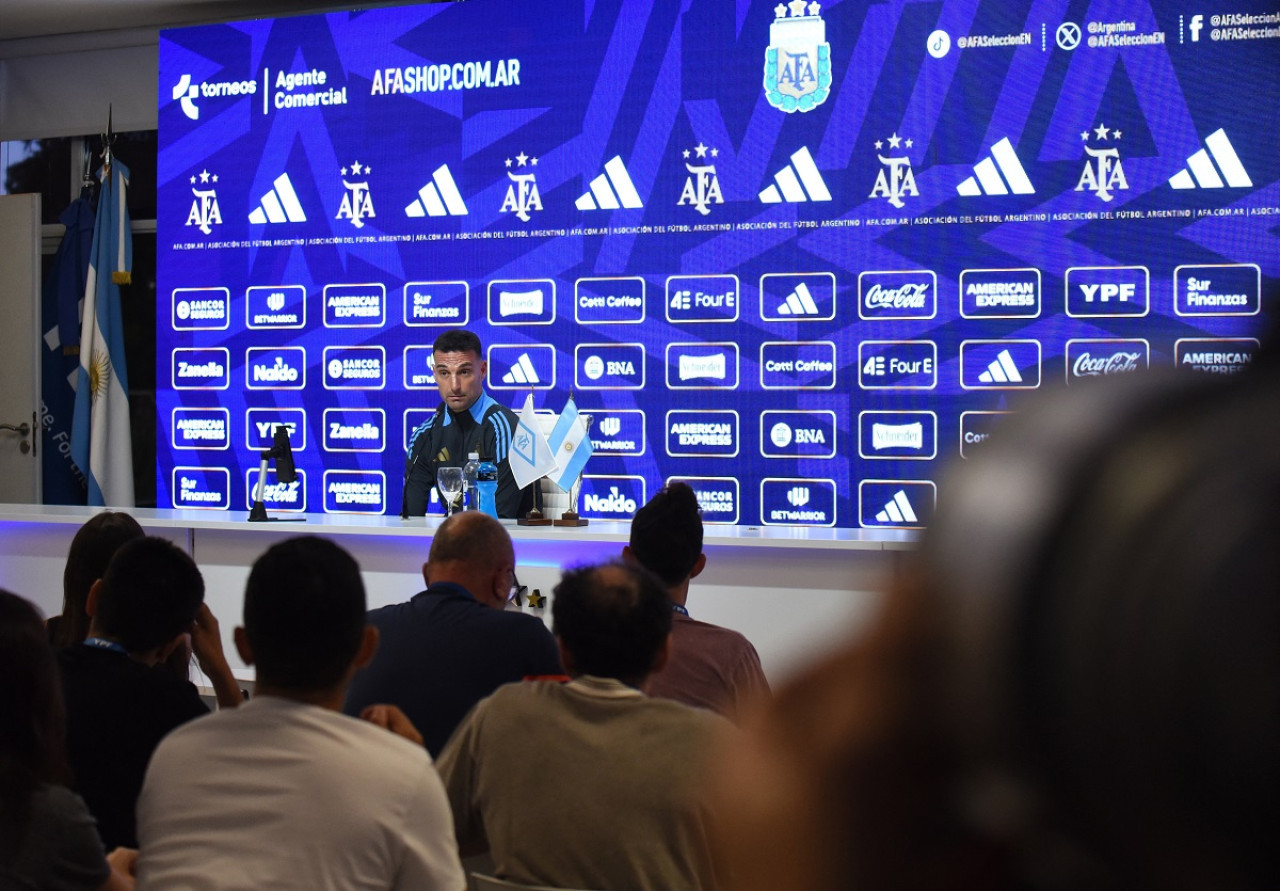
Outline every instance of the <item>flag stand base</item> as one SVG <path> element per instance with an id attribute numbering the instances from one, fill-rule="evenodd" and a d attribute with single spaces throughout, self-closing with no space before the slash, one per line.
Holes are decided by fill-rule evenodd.
<path id="1" fill-rule="evenodd" d="M 589 525 L 589 520 L 579 517 L 575 511 L 568 510 L 558 519 L 551 522 L 555 527 L 581 527 Z"/>
<path id="2" fill-rule="evenodd" d="M 554 522 L 549 518 L 543 515 L 539 509 L 535 508 L 528 512 L 525 516 L 517 519 L 517 525 L 522 526 L 549 526 Z"/>

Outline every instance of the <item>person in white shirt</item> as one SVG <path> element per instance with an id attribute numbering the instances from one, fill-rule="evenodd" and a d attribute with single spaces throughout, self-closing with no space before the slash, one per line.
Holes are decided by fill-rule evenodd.
<path id="1" fill-rule="evenodd" d="M 462 891 L 467 884 L 458 856 L 451 815 L 440 779 L 412 724 L 393 706 L 370 706 L 359 720 L 339 712 L 351 676 L 374 656 L 378 632 L 366 624 L 366 600 L 358 563 L 338 545 L 316 536 L 281 541 L 263 554 L 253 566 L 245 590 L 244 627 L 235 629 L 235 642 L 244 661 L 257 667 L 257 696 L 242 708 L 195 720 L 164 739 L 150 763 L 138 805 L 138 888 L 407 889 Z"/>

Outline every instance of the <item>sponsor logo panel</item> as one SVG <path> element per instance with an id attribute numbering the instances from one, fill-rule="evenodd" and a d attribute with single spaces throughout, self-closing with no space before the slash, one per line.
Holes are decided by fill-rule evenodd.
<path id="1" fill-rule="evenodd" d="M 960 274 L 960 305 L 962 318 L 1037 318 L 1041 313 L 1042 302 L 1041 275 L 1039 270 L 1031 268 L 1012 269 L 965 269 Z"/>
<path id="2" fill-rule="evenodd" d="M 431 346 L 414 345 L 405 347 L 402 360 L 403 382 L 405 389 L 434 389 L 436 385 L 433 370 L 433 350 Z"/>
<path id="3" fill-rule="evenodd" d="M 693 489 L 701 510 L 704 523 L 727 524 L 735 524 L 739 523 L 740 499 L 740 485 L 738 479 L 730 477 L 696 477 L 672 476 L 667 479 L 666 484 L 676 481 L 684 482 Z"/>
<path id="4" fill-rule="evenodd" d="M 795 410 L 791 411 L 763 411 L 760 417 L 760 453 L 767 458 L 833 458 L 836 453 L 837 422 L 835 412 L 824 410 Z"/>
<path id="5" fill-rule="evenodd" d="M 305 388 L 306 378 L 306 355 L 304 347 L 260 347 L 246 349 L 245 362 L 246 388 L 250 390 L 301 390 Z"/>
<path id="6" fill-rule="evenodd" d="M 932 341 L 870 341 L 860 341 L 858 354 L 859 372 L 859 386 L 865 390 L 931 390 L 937 386 L 937 344 Z"/>
<path id="7" fill-rule="evenodd" d="M 306 471 L 298 468 L 296 479 L 288 483 L 279 481 L 276 469 L 272 467 L 267 470 L 262 498 L 264 506 L 270 512 L 302 513 L 306 511 Z M 246 473 L 246 509 L 252 509 L 259 478 L 259 468 L 250 468 Z"/>
<path id="8" fill-rule="evenodd" d="M 605 454 L 632 457 L 643 455 L 646 450 L 645 419 L 644 411 L 636 409 L 608 411 L 600 410 L 595 412 L 596 421 L 590 428 L 591 441 L 595 455 Z"/>
<path id="9" fill-rule="evenodd" d="M 646 316 L 645 300 L 646 284 L 644 278 L 636 277 L 610 277 L 580 278 L 575 283 L 575 319 L 580 324 L 635 324 L 643 322 Z"/>
<path id="10" fill-rule="evenodd" d="M 613 476 L 584 474 L 581 482 L 579 514 L 590 519 L 611 520 L 630 520 L 638 509 L 646 503 L 645 482 L 642 476 L 622 475 Z"/>
<path id="11" fill-rule="evenodd" d="M 305 410 L 301 408 L 251 408 L 246 411 L 246 448 L 252 451 L 260 451 L 272 448 L 274 444 L 274 433 L 277 426 L 284 426 L 288 433 L 291 450 L 297 452 L 305 450 L 307 446 L 307 431 Z"/>
<path id="12" fill-rule="evenodd" d="M 1251 364 L 1260 342 L 1252 338 L 1186 338 L 1175 341 L 1175 364 L 1176 368 L 1213 374 L 1233 374 L 1243 370 Z"/>
<path id="13" fill-rule="evenodd" d="M 228 408 L 174 408 L 171 417 L 171 441 L 173 448 L 186 450 L 195 449 L 226 450 L 230 447 L 230 417 Z"/>
<path id="14" fill-rule="evenodd" d="M 464 281 L 438 281 L 434 282 L 409 282 L 404 285 L 404 325 L 411 327 L 441 326 L 446 327 L 465 327 L 469 321 L 469 284 Z"/>
<path id="15" fill-rule="evenodd" d="M 1169 185 L 1176 190 L 1198 189 L 1252 188 L 1253 182 L 1224 129 L 1220 128 L 1204 139 L 1204 147 L 1187 158 L 1187 166 L 1169 179 Z M 1203 15 L 1192 16 L 1192 42 L 1198 41 Z"/>
<path id="16" fill-rule="evenodd" d="M 765 525 L 816 526 L 834 526 L 836 521 L 836 485 L 834 480 L 825 479 L 764 478 L 760 484 L 761 523 Z"/>
<path id="17" fill-rule="evenodd" d="M 866 459 L 928 460 L 935 458 L 937 454 L 937 414 L 931 411 L 861 411 L 858 417 L 859 441 L 859 457 Z"/>
<path id="18" fill-rule="evenodd" d="M 549 279 L 528 279 L 524 280 L 494 280 L 488 284 L 488 319 L 490 324 L 498 326 L 525 325 L 551 325 L 556 319 L 555 282 Z"/>
<path id="19" fill-rule="evenodd" d="M 834 273 L 773 273 L 762 275 L 760 279 L 760 313 L 763 321 L 815 321 L 834 320 L 836 313 L 836 281 Z"/>
<path id="20" fill-rule="evenodd" d="M 760 347 L 760 384 L 763 389 L 820 390 L 831 390 L 836 386 L 837 359 L 835 343 L 828 341 L 814 342 L 765 342 Z"/>
<path id="21" fill-rule="evenodd" d="M 960 384 L 963 389 L 1034 389 L 1041 385 L 1041 343 L 1035 340 L 971 340 L 960 344 Z"/>
<path id="22" fill-rule="evenodd" d="M 928 270 L 908 270 L 904 271 L 869 271 L 859 274 L 859 315 L 861 319 L 880 320 L 934 319 L 937 312 L 937 274 Z"/>
<path id="23" fill-rule="evenodd" d="M 1147 369 L 1149 365 L 1150 345 L 1145 339 L 1109 339 L 1105 338 L 1091 339 L 1069 339 L 1065 349 L 1065 370 L 1067 384 L 1087 378 L 1125 374 Z"/>
<path id="24" fill-rule="evenodd" d="M 589 185 L 589 191 L 576 198 L 575 207 L 582 211 L 629 209 L 638 209 L 643 207 L 643 202 L 620 156 L 616 155 L 604 165 L 604 172 L 593 178 Z"/>
<path id="25" fill-rule="evenodd" d="M 374 514 L 385 514 L 386 498 L 386 488 L 385 475 L 379 471 L 329 470 L 323 474 L 324 508 L 325 513 Z"/>
<path id="26" fill-rule="evenodd" d="M 645 349 L 642 343 L 628 344 L 580 344 L 575 347 L 575 387 L 581 390 L 614 390 L 643 389 L 645 382 Z"/>
<path id="27" fill-rule="evenodd" d="M 323 414 L 323 445 L 327 452 L 371 452 L 380 453 L 385 450 L 385 413 L 383 409 L 326 409 Z"/>
<path id="28" fill-rule="evenodd" d="M 672 389 L 736 389 L 739 384 L 739 356 L 737 343 L 668 343 L 666 355 L 667 388 Z"/>
<path id="29" fill-rule="evenodd" d="M 759 200 L 764 204 L 820 202 L 832 201 L 832 196 L 807 146 L 803 146 L 790 156 L 789 163 L 774 174 L 772 183 L 759 192 Z"/>
<path id="30" fill-rule="evenodd" d="M 936 505 L 936 486 L 932 481 L 920 480 L 880 480 L 871 479 L 861 481 L 859 485 L 859 509 L 860 525 L 867 528 L 922 528 L 928 524 Z"/>
<path id="31" fill-rule="evenodd" d="M 230 376 L 229 350 L 225 348 L 175 348 L 171 354 L 173 386 L 174 390 L 225 390 L 229 388 Z"/>
<path id="32" fill-rule="evenodd" d="M 1258 314 L 1261 308 L 1261 268 L 1255 264 L 1215 264 L 1211 265 L 1186 265 L 1175 267 L 1174 274 L 1175 312 L 1181 316 L 1250 316 Z"/>
<path id="33" fill-rule="evenodd" d="M 221 510 L 230 510 L 230 472 L 226 468 L 216 467 L 174 466 L 172 473 L 172 489 L 174 508 L 185 508 Z"/>
<path id="34" fill-rule="evenodd" d="M 1000 423 L 999 418 L 1012 413 L 1003 411 L 968 411 L 962 413 L 960 417 L 960 454 L 962 458 L 970 458 L 976 449 L 980 449 L 990 436 L 993 428 Z"/>
<path id="35" fill-rule="evenodd" d="M 740 427 L 738 411 L 729 410 L 673 410 L 667 412 L 665 422 L 667 455 L 674 457 L 708 457 L 731 458 L 739 455 Z"/>
<path id="36" fill-rule="evenodd" d="M 246 326 L 251 329 L 300 329 L 306 325 L 306 288 L 300 285 L 282 285 L 278 286 L 254 286 L 246 288 Z"/>
<path id="37" fill-rule="evenodd" d="M 1149 270 L 1143 266 L 1113 267 L 1075 267 L 1067 269 L 1065 279 L 1067 314 L 1072 317 L 1145 317 L 1149 310 Z"/>
<path id="38" fill-rule="evenodd" d="M 385 323 L 386 314 L 385 309 L 386 301 L 385 286 L 378 283 L 340 284 L 326 285 L 323 290 L 323 325 L 328 328 L 348 328 L 382 327 Z"/>
<path id="39" fill-rule="evenodd" d="M 177 288 L 172 291 L 172 330 L 226 330 L 230 325 L 229 289 L 222 287 L 208 288 Z"/>
<path id="40" fill-rule="evenodd" d="M 551 389 L 555 387 L 556 375 L 555 350 L 551 344 L 532 344 L 527 346 L 509 345 L 495 345 L 488 348 L 489 375 L 486 383 L 489 388 L 497 390 L 508 390 Z"/>
<path id="41" fill-rule="evenodd" d="M 668 321 L 674 324 L 737 321 L 740 309 L 740 285 L 737 275 L 715 275 L 693 276 L 678 275 L 667 277 L 665 287 L 666 316 Z"/>
<path id="42" fill-rule="evenodd" d="M 382 390 L 385 386 L 385 373 L 386 367 L 385 348 L 380 346 L 365 346 L 361 347 L 326 347 L 323 351 L 322 366 L 324 370 L 323 383 L 325 389 L 336 390 Z"/>

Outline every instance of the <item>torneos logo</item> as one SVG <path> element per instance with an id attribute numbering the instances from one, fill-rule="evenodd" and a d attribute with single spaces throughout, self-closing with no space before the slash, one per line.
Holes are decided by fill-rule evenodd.
<path id="1" fill-rule="evenodd" d="M 770 435 L 772 443 L 779 448 L 783 448 L 787 446 L 791 443 L 793 435 L 791 427 L 787 424 L 783 422 L 778 422 L 771 428 Z"/>
<path id="2" fill-rule="evenodd" d="M 257 81 L 253 80 L 192 84 L 191 74 L 183 74 L 172 90 L 172 99 L 178 101 L 185 116 L 192 120 L 199 120 L 199 109 L 194 100 L 202 96 L 207 98 L 230 97 L 255 94 L 257 89 Z"/>

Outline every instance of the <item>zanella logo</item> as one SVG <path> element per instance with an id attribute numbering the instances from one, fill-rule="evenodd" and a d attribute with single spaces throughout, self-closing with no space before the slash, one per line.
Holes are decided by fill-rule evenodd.
<path id="1" fill-rule="evenodd" d="M 211 234 L 212 226 L 221 224 L 222 220 L 215 187 L 219 177 L 205 169 L 198 175 L 191 175 L 190 180 L 194 200 L 185 226 L 196 226 L 206 235 Z M 201 186 L 207 185 L 208 188 L 197 188 L 197 177 Z"/>
<path id="2" fill-rule="evenodd" d="M 830 46 L 826 41 L 825 24 L 820 15 L 820 3 L 793 0 L 787 4 L 779 3 L 774 9 L 776 18 L 770 27 L 770 44 L 766 50 L 763 82 L 766 98 L 772 106 L 788 113 L 809 111 L 823 103 L 828 97 L 832 80 Z"/>
<path id="3" fill-rule="evenodd" d="M 199 120 L 199 107 L 196 103 L 196 99 L 230 97 L 256 94 L 257 84 L 255 80 L 201 83 L 193 84 L 191 74 L 183 74 L 176 85 L 172 89 L 172 99 L 179 102 L 184 115 L 191 120 Z"/>
<path id="4" fill-rule="evenodd" d="M 1081 132 L 1081 138 L 1086 144 L 1084 150 L 1086 154 L 1085 165 L 1075 191 L 1090 190 L 1106 203 L 1114 199 L 1113 190 L 1128 190 L 1129 186 L 1126 179 L 1118 149 L 1115 145 L 1099 148 L 1089 147 L 1090 133 L 1098 143 L 1118 142 L 1123 135 L 1119 129 L 1109 128 L 1101 123 L 1095 128 Z"/>

